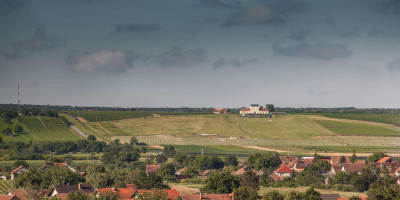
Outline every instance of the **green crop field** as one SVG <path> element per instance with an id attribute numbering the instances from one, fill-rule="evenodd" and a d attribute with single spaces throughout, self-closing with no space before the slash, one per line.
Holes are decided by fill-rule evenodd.
<path id="1" fill-rule="evenodd" d="M 160 111 L 156 112 L 144 111 L 89 111 L 68 111 L 64 112 L 75 117 L 81 117 L 90 122 L 103 121 L 109 121 L 126 119 L 135 118 L 142 118 L 146 117 L 153 116 L 153 114 L 164 115 L 189 115 L 204 114 L 208 114 L 210 113 L 198 112 L 168 112 Z"/>
<path id="2" fill-rule="evenodd" d="M 326 128 L 338 134 L 345 135 L 369 135 L 396 136 L 400 136 L 400 131 L 397 131 L 389 129 L 384 127 L 365 124 L 359 124 L 355 123 L 345 122 L 326 120 L 315 120 L 317 123 Z"/>
<path id="3" fill-rule="evenodd" d="M 127 133 L 122 130 L 116 126 L 115 126 L 113 122 L 100 122 L 100 125 L 109 132 L 114 135 L 127 135 Z"/>
<path id="4" fill-rule="evenodd" d="M 358 120 L 366 121 L 383 123 L 390 124 L 397 126 L 400 126 L 400 115 L 398 114 L 367 114 L 347 113 L 321 113 L 317 115 L 319 115 L 331 118 L 347 119 Z"/>

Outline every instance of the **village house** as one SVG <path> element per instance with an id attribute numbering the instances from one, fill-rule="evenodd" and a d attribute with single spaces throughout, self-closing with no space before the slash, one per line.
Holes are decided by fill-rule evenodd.
<path id="1" fill-rule="evenodd" d="M 226 114 L 230 112 L 226 109 L 214 109 L 213 113 L 216 114 Z"/>
<path id="2" fill-rule="evenodd" d="M 271 117 L 270 114 L 269 110 L 260 106 L 257 104 L 250 104 L 252 105 L 248 108 L 241 108 L 240 110 L 240 114 L 242 117 L 257 118 L 262 118 Z"/>
<path id="3" fill-rule="evenodd" d="M 106 194 L 108 192 L 114 193 L 119 195 L 120 199 L 133 199 L 135 195 L 136 192 L 137 191 L 131 188 L 116 188 L 112 187 L 114 188 L 98 188 L 96 191 L 97 196 L 101 195 L 102 194 Z"/>
<path id="4" fill-rule="evenodd" d="M 11 180 L 13 180 L 17 177 L 16 176 L 24 172 L 28 171 L 28 169 L 27 169 L 21 165 L 22 166 L 20 166 L 11 172 Z"/>
<path id="5" fill-rule="evenodd" d="M 388 168 L 389 170 L 393 167 L 395 169 L 399 167 L 399 163 L 390 157 L 385 157 L 376 162 L 376 166 L 378 167 L 382 167 L 384 166 Z"/>
<path id="6" fill-rule="evenodd" d="M 235 175 L 237 176 L 242 175 L 246 172 L 246 168 L 248 167 L 244 166 L 243 167 L 236 171 L 233 171 L 232 170 L 231 175 Z M 260 170 L 261 171 L 254 170 L 256 169 L 251 169 L 251 171 L 253 171 L 256 175 L 260 176 L 264 173 Z"/>
<path id="7" fill-rule="evenodd" d="M 21 200 L 21 199 L 14 195 L 0 195 L 0 200 Z"/>
<path id="8" fill-rule="evenodd" d="M 0 174 L 0 179 L 7 180 L 7 177 L 1 173 Z"/>
<path id="9" fill-rule="evenodd" d="M 341 172 L 342 171 L 343 171 L 347 173 L 354 172 L 355 172 L 360 175 L 362 172 L 362 171 L 365 167 L 365 163 L 346 163 L 342 164 Z"/>
<path id="10" fill-rule="evenodd" d="M 186 172 L 188 168 L 186 167 L 180 169 L 174 174 L 178 175 L 182 175 Z"/>
<path id="11" fill-rule="evenodd" d="M 204 171 L 199 173 L 198 176 L 198 178 L 206 178 L 211 174 L 211 170 L 204 170 Z"/>
<path id="12" fill-rule="evenodd" d="M 161 167 L 161 165 L 145 165 L 145 171 L 148 173 L 156 173 L 158 169 L 162 168 Z"/>
<path id="13" fill-rule="evenodd" d="M 80 191 L 81 191 L 85 193 L 92 194 L 96 191 L 95 190 L 93 186 L 89 184 L 77 184 L 75 185 L 54 185 L 53 188 L 54 189 L 50 196 L 51 197 L 56 196 L 63 199 L 66 193 L 66 197 L 69 193 Z"/>
<path id="14" fill-rule="evenodd" d="M 337 156 L 333 156 L 331 157 L 330 158 L 330 163 L 331 165 L 335 165 L 342 164 L 340 161 L 341 157 Z M 349 157 L 345 157 L 346 161 L 346 162 L 343 163 L 350 163 L 350 159 Z"/>

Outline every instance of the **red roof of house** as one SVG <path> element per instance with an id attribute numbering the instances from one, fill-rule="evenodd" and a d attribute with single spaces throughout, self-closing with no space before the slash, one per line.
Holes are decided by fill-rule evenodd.
<path id="1" fill-rule="evenodd" d="M 121 199 L 128 199 L 133 198 L 136 191 L 135 191 L 131 188 L 99 188 L 97 190 L 99 194 L 103 194 L 107 192 L 118 193 Z"/>
<path id="2" fill-rule="evenodd" d="M 127 186 L 125 187 L 130 188 L 134 190 L 137 190 L 137 186 L 136 188 L 135 184 L 127 184 Z"/>
<path id="3" fill-rule="evenodd" d="M 20 199 L 21 200 L 27 200 L 26 194 L 27 196 L 27 194 L 25 190 L 13 190 L 8 192 L 5 194 L 10 195 L 14 195 Z"/>
<path id="4" fill-rule="evenodd" d="M 241 108 L 240 111 L 251 111 L 250 108 Z"/>
<path id="5" fill-rule="evenodd" d="M 269 177 L 273 179 L 275 181 L 280 180 L 281 181 L 285 179 L 287 177 L 283 176 L 280 176 L 276 174 L 270 174 Z"/>
<path id="6" fill-rule="evenodd" d="M 390 157 L 385 157 L 381 158 L 378 162 L 377 160 L 377 163 L 384 163 L 390 159 L 392 158 Z"/>
<path id="7" fill-rule="evenodd" d="M 232 175 L 240 175 L 244 174 L 245 171 L 246 173 L 246 166 L 243 167 L 236 171 L 231 172 Z M 253 169 L 250 170 L 253 171 L 256 175 L 258 172 L 258 171 Z"/>
<path id="8" fill-rule="evenodd" d="M 57 166 L 66 166 L 68 164 L 66 163 L 55 163 L 52 165 Z"/>
<path id="9" fill-rule="evenodd" d="M 281 167 L 278 169 L 272 172 L 279 173 L 291 173 L 292 171 L 289 167 L 285 165 L 286 166 Z"/>
<path id="10" fill-rule="evenodd" d="M 264 108 L 259 111 L 270 111 L 268 109 Z"/>
<path id="11" fill-rule="evenodd" d="M 157 170 L 162 166 L 160 165 L 146 165 L 145 168 L 146 168 L 146 172 L 150 172 L 154 173 L 158 171 Z"/>
<path id="12" fill-rule="evenodd" d="M 348 172 L 360 172 L 365 168 L 365 164 L 361 163 L 346 163 L 342 165 L 345 171 Z"/>
<path id="13" fill-rule="evenodd" d="M 233 199 L 233 193 L 229 193 L 231 194 L 190 194 L 182 195 L 182 199 L 185 200 L 201 200 L 205 199 L 212 200 L 229 200 Z"/>
<path id="14" fill-rule="evenodd" d="M 13 195 L 0 195 L 0 200 L 20 200 L 17 196 Z"/>
<path id="15" fill-rule="evenodd" d="M 180 174 L 181 174 L 187 171 L 187 167 L 183 167 L 185 168 L 180 169 L 175 173 Z"/>
<path id="16" fill-rule="evenodd" d="M 337 165 L 333 164 L 332 167 L 333 171 L 336 173 L 341 170 L 342 166 L 343 165 Z"/>
<path id="17" fill-rule="evenodd" d="M 336 164 L 340 163 L 340 158 L 342 157 L 336 156 L 332 156 L 331 159 L 332 164 Z M 346 162 L 344 163 L 350 163 L 350 158 L 348 157 L 344 157 L 346 158 Z"/>
<path id="18" fill-rule="evenodd" d="M 168 189 L 164 190 L 167 192 L 169 198 L 173 200 L 178 198 L 181 195 L 180 192 L 174 189 Z M 138 193 L 151 192 L 151 190 L 137 190 Z"/>
<path id="19" fill-rule="evenodd" d="M 313 159 L 315 158 L 307 158 L 302 160 L 306 165 L 307 166 L 311 165 L 313 163 Z"/>
<path id="20" fill-rule="evenodd" d="M 12 174 L 22 169 L 23 168 L 24 168 L 22 165 L 20 166 L 11 172 L 11 174 Z"/>
<path id="21" fill-rule="evenodd" d="M 206 176 L 212 171 L 210 170 L 204 170 L 204 171 L 199 173 L 198 176 Z"/>

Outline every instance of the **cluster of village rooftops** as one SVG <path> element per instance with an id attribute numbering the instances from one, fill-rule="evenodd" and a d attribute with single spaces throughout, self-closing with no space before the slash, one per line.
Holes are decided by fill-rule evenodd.
<path id="1" fill-rule="evenodd" d="M 89 184 L 77 184 L 75 185 L 55 185 L 51 188 L 41 192 L 42 196 L 46 198 L 53 197 L 57 197 L 60 199 L 66 199 L 69 193 L 80 191 L 92 195 L 100 195 L 107 192 L 118 193 L 121 199 L 134 199 L 142 193 L 150 191 L 151 190 L 139 190 L 133 184 L 129 184 L 124 188 L 95 188 Z M 279 168 L 273 171 L 269 176 L 276 181 L 280 181 L 290 176 L 294 173 L 300 173 L 307 167 L 313 164 L 313 157 L 278 156 L 282 162 Z M 344 162 L 342 157 L 323 157 L 322 155 L 321 160 L 328 162 L 331 166 L 331 170 L 322 174 L 328 178 L 333 176 L 340 171 L 348 173 L 354 173 L 361 174 L 366 165 L 365 161 L 360 161 L 350 162 L 350 157 L 346 157 Z M 169 199 L 198 200 L 206 199 L 213 200 L 234 200 L 234 194 L 200 194 L 202 193 L 193 194 L 173 189 L 166 189 Z M 376 167 L 386 167 L 392 176 L 400 176 L 400 166 L 397 161 L 390 157 L 384 157 L 376 162 Z M 9 200 L 23 200 L 27 199 L 25 190 L 15 190 L 13 191 L 9 191 L 5 194 L 0 196 L 0 200 L 6 199 Z M 242 176 L 249 168 L 242 163 L 238 163 L 240 168 L 236 171 L 232 171 L 231 174 L 235 176 Z M 30 170 L 22 166 L 21 166 L 11 172 L 10 178 L 13 179 L 20 174 Z M 185 166 L 184 168 L 177 170 L 175 174 L 178 180 L 186 179 L 189 177 L 185 173 L 187 169 Z M 333 199 L 344 200 L 347 198 L 340 198 L 339 194 L 321 194 L 321 199 Z M 154 165 L 146 165 L 146 173 L 155 173 L 162 166 L 152 164 Z M 206 178 L 213 172 L 210 170 L 205 170 L 199 173 L 198 178 Z M 66 167 L 75 172 L 77 170 L 65 163 L 54 163 L 55 166 Z M 265 173 L 261 170 L 249 169 L 259 176 Z M 85 176 L 85 172 L 81 172 L 81 176 Z M 400 185 L 400 177 L 396 183 Z M 1 176 L 2 180 L 8 177 Z M 363 196 L 361 199 L 367 197 Z"/>

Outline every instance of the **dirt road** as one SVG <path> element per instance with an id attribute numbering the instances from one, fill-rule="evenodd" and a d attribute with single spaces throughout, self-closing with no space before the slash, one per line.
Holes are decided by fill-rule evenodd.
<path id="1" fill-rule="evenodd" d="M 89 136 L 87 135 L 74 125 L 70 125 L 71 128 L 76 132 L 85 138 L 86 138 Z"/>

